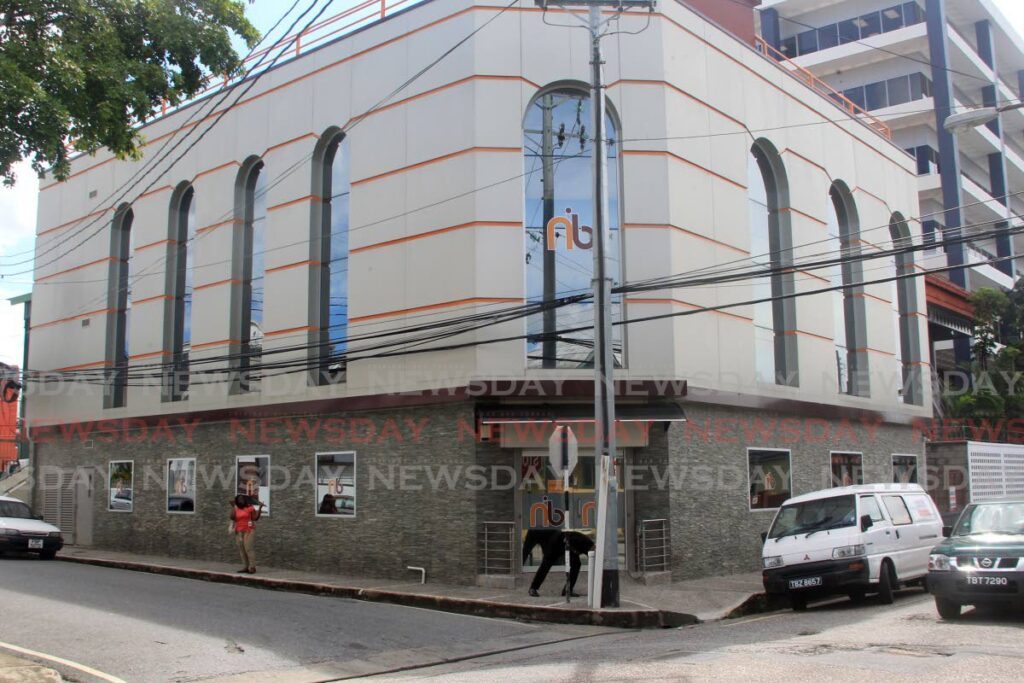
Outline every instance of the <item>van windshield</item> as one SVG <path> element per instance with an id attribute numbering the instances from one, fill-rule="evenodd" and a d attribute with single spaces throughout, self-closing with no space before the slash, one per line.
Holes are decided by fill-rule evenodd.
<path id="1" fill-rule="evenodd" d="M 853 526 L 856 522 L 856 504 L 855 497 L 851 495 L 844 495 L 799 503 L 784 505 L 778 514 L 767 537 L 772 539 L 793 535 Z"/>

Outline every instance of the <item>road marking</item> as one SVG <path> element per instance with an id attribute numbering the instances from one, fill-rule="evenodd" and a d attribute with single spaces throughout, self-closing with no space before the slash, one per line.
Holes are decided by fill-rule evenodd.
<path id="1" fill-rule="evenodd" d="M 109 683 L 126 683 L 124 680 L 89 667 L 69 660 L 35 651 L 31 650 L 7 643 L 0 642 L 0 647 L 14 652 L 38 659 L 48 661 L 77 670 Z"/>
<path id="2" fill-rule="evenodd" d="M 723 623 L 722 627 L 730 627 L 737 626 L 768 619 L 780 617 L 785 615 L 785 613 L 776 613 L 742 620 L 734 621 L 731 623 Z"/>

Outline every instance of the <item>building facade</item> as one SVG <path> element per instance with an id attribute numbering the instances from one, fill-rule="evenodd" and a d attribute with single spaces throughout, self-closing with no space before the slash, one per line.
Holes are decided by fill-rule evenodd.
<path id="1" fill-rule="evenodd" d="M 927 267 L 966 266 L 927 277 L 927 292 L 931 357 L 940 374 L 969 361 L 973 310 L 965 297 L 980 287 L 1011 289 L 1018 276 L 1012 257 L 1022 252 L 1022 236 L 991 234 L 1008 226 L 1024 212 L 1024 111 L 1008 111 L 991 124 L 958 134 L 949 133 L 942 124 L 950 114 L 977 107 L 1018 103 L 1024 91 L 1024 40 L 991 1 L 916 0 L 909 2 L 823 0 L 766 0 L 758 13 L 762 38 L 789 68 L 809 70 L 858 106 L 868 110 L 893 130 L 893 140 L 916 158 L 924 234 L 936 244 L 922 261 Z M 960 236 L 982 233 L 988 236 L 966 243 L 943 243 Z"/>
<path id="2" fill-rule="evenodd" d="M 537 564 L 519 557 L 522 534 L 571 514 L 574 527 L 594 524 L 592 310 L 585 298 L 592 272 L 588 42 L 560 11 L 453 0 L 431 0 L 337 36 L 266 71 L 230 108 L 212 95 L 146 124 L 144 158 L 79 157 L 68 181 L 42 184 L 29 366 L 38 372 L 30 405 L 39 508 L 78 543 L 145 553 L 230 560 L 235 552 L 224 532 L 228 498 L 240 492 L 264 500 L 270 513 L 260 524 L 260 564 L 401 577 L 412 564 L 440 581 L 471 582 L 483 575 L 515 576 Z M 683 578 L 759 567 L 760 535 L 786 497 L 835 483 L 915 478 L 923 457 L 914 422 L 931 416 L 923 283 L 913 251 L 885 252 L 921 237 L 915 161 L 861 116 L 853 116 L 710 19 L 684 4 L 665 3 L 655 13 L 623 17 L 621 34 L 606 40 L 611 251 L 616 264 L 614 302 L 622 567 Z M 554 424 L 572 424 L 582 447 L 568 512 L 544 461 Z M 160 155 L 223 114 L 217 125 L 185 154 Z M 398 92 L 393 90 L 469 34 L 469 40 Z M 851 257 L 824 267 L 808 264 L 838 254 Z"/>

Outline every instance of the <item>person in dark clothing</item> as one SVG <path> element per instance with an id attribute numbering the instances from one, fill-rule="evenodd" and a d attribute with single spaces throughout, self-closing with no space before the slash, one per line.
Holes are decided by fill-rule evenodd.
<path id="1" fill-rule="evenodd" d="M 570 560 L 569 590 L 572 597 L 580 597 L 573 591 L 581 569 L 580 555 L 589 553 L 596 545 L 587 535 L 578 531 L 564 531 L 560 529 L 531 529 L 527 533 L 523 549 L 523 560 L 525 564 L 535 546 L 541 546 L 543 557 L 529 589 L 529 596 L 539 597 L 539 590 L 551 568 L 560 558 L 564 557 L 566 540 L 568 541 Z"/>

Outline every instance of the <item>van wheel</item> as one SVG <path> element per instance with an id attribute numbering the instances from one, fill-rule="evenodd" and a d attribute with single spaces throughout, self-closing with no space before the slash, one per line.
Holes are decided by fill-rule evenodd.
<path id="1" fill-rule="evenodd" d="M 893 604 L 894 600 L 895 581 L 893 576 L 894 572 L 890 563 L 886 560 L 881 564 L 878 591 L 878 599 L 883 604 Z"/>
<path id="2" fill-rule="evenodd" d="M 53 560 L 56 556 L 57 552 L 53 550 L 43 550 L 39 555 L 42 560 Z"/>
<path id="3" fill-rule="evenodd" d="M 807 599 L 805 596 L 791 595 L 790 598 L 790 603 L 793 610 L 801 612 L 807 610 Z"/>
<path id="4" fill-rule="evenodd" d="M 961 614 L 962 605 L 947 599 L 935 596 L 935 602 L 937 611 L 942 619 L 947 620 L 953 620 L 959 618 Z"/>

